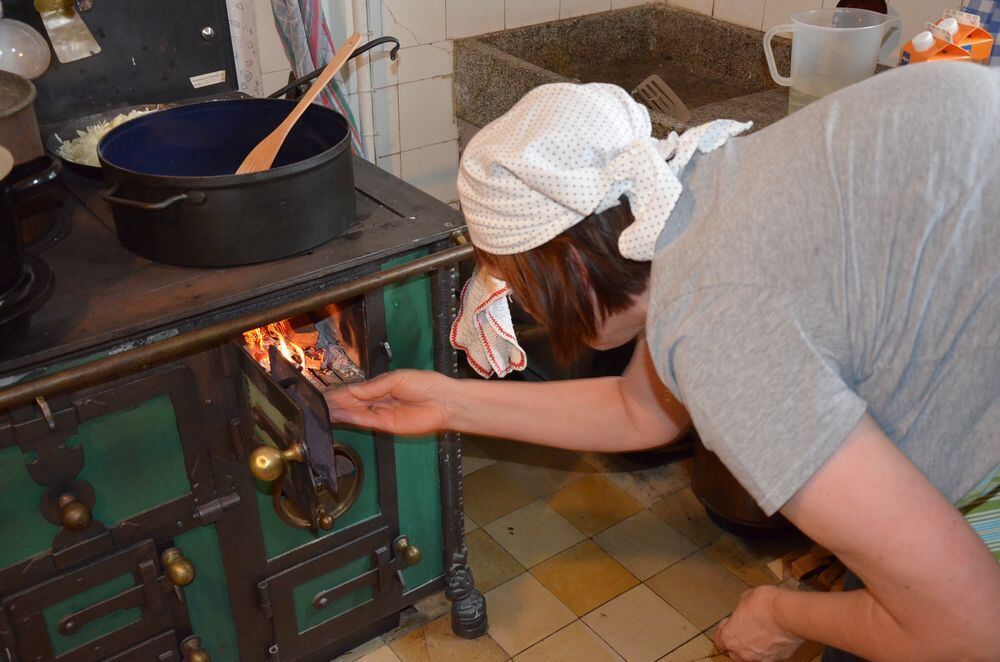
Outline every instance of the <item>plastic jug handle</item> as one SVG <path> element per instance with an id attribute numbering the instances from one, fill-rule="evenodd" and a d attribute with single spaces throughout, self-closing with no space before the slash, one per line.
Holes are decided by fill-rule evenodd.
<path id="1" fill-rule="evenodd" d="M 781 75 L 778 72 L 772 47 L 772 42 L 775 35 L 779 33 L 783 33 L 794 34 L 794 24 L 779 24 L 768 30 L 763 39 L 764 50 L 770 73 L 775 82 L 780 85 L 788 87 L 792 86 L 792 79 Z"/>

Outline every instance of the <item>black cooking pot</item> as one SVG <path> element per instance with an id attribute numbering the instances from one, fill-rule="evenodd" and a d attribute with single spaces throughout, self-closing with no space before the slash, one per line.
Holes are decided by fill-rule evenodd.
<path id="1" fill-rule="evenodd" d="M 270 170 L 244 175 L 233 174 L 250 150 L 287 116 L 296 102 L 282 99 L 245 99 L 206 102 L 168 109 L 134 119 L 106 134 L 97 152 L 110 188 L 105 197 L 111 205 L 119 238 L 128 249 L 151 260 L 184 266 L 219 267 L 255 263 L 296 254 L 314 247 L 342 233 L 354 220 L 356 211 L 348 123 L 338 112 L 312 104 L 290 133 Z"/>
<path id="2" fill-rule="evenodd" d="M 51 287 L 52 275 L 45 263 L 38 258 L 24 253 L 21 242 L 15 212 L 15 202 L 24 200 L 55 180 L 61 168 L 59 160 L 44 157 L 20 168 L 16 175 L 12 173 L 13 159 L 7 150 L 0 146 L 0 356 L 5 355 L 27 332 L 29 315 L 43 303 Z"/>
<path id="3" fill-rule="evenodd" d="M 101 141 L 97 152 L 109 189 L 104 197 L 111 205 L 119 238 L 131 251 L 155 261 L 184 266 L 223 267 L 255 263 L 293 255 L 315 247 L 343 233 L 355 219 L 356 211 L 349 122 L 336 111 L 314 104 L 306 110 L 285 141 L 271 169 L 253 174 L 233 174 L 249 152 L 287 117 L 297 102 L 273 98 L 217 100 L 170 108 L 136 118 L 108 132 Z M 394 43 L 390 55 L 394 60 L 399 40 L 383 36 L 357 49 L 352 57 L 381 44 Z M 298 86 L 320 73 L 321 68 L 273 94 L 277 95 Z"/>

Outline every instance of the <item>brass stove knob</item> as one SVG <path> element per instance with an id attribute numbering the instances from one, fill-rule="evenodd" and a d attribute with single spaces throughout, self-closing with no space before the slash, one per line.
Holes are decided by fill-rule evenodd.
<path id="1" fill-rule="evenodd" d="M 405 565 L 410 566 L 418 564 L 422 558 L 422 554 L 420 550 L 417 546 L 410 544 L 407 536 L 400 536 L 394 543 L 393 547 L 397 553 L 401 555 L 402 560 Z"/>
<path id="2" fill-rule="evenodd" d="M 175 547 L 171 547 L 164 551 L 161 556 L 161 561 L 164 567 L 167 578 L 174 585 L 180 587 L 184 587 L 192 583 L 196 576 L 196 570 L 194 564 L 185 556 L 181 550 Z"/>
<path id="3" fill-rule="evenodd" d="M 59 497 L 60 515 L 60 521 L 63 527 L 71 531 L 77 532 L 86 530 L 92 521 L 92 515 L 89 507 L 72 494 L 66 494 Z"/>
<path id="4" fill-rule="evenodd" d="M 192 635 L 183 640 L 181 644 L 184 662 L 210 662 L 212 657 L 201 647 L 202 643 L 200 637 Z"/>
<path id="5" fill-rule="evenodd" d="M 257 447 L 250 456 L 249 463 L 251 473 L 255 479 L 265 482 L 273 482 L 282 476 L 289 462 L 303 462 L 305 458 L 301 445 L 297 444 L 286 450 L 281 450 L 269 445 L 262 445 Z"/>

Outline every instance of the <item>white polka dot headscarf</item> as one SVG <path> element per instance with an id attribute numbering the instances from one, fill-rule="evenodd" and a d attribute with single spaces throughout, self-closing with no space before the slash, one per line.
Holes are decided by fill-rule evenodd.
<path id="1" fill-rule="evenodd" d="M 647 110 L 620 87 L 602 83 L 585 84 L 559 83 L 539 86 L 523 97 L 512 109 L 476 134 L 465 150 L 459 170 L 458 189 L 462 206 L 474 245 L 488 252 L 500 255 L 520 253 L 542 245 L 590 215 L 617 206 L 622 195 L 627 196 L 635 222 L 620 235 L 619 250 L 626 259 L 652 260 L 655 243 L 683 189 L 678 176 L 697 150 L 705 154 L 724 144 L 729 138 L 747 130 L 752 124 L 720 119 L 659 141 L 651 136 L 651 123 Z"/>

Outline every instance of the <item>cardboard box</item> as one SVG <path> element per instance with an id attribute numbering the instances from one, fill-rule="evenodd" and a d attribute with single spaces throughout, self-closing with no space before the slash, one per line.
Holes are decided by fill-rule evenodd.
<path id="1" fill-rule="evenodd" d="M 948 32 L 934 24 L 927 24 L 927 30 L 933 36 L 933 45 L 921 51 L 914 47 L 914 43 L 923 33 L 919 34 L 902 48 L 900 53 L 899 66 L 921 62 L 942 61 L 971 61 L 971 54 L 952 42 L 952 37 Z"/>
<path id="2" fill-rule="evenodd" d="M 953 43 L 970 54 L 972 61 L 987 64 L 989 63 L 994 43 L 994 37 L 987 31 L 981 27 L 981 16 L 957 10 L 945 10 L 944 16 L 955 18 L 959 25 L 959 29 L 953 38 Z"/>

